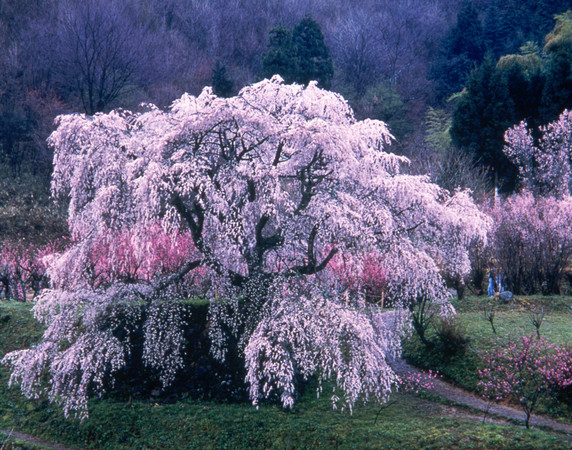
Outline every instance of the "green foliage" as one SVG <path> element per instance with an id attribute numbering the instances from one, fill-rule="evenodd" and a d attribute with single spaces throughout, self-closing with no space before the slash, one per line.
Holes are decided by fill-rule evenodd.
<path id="1" fill-rule="evenodd" d="M 556 24 L 553 30 L 546 37 L 546 43 L 544 50 L 548 58 L 546 63 L 545 74 L 546 79 L 542 99 L 542 105 L 541 114 L 542 122 L 546 123 L 557 119 L 559 114 L 566 108 L 572 107 L 572 11 L 567 11 L 566 13 L 556 16 Z"/>
<path id="2" fill-rule="evenodd" d="M 557 119 L 563 110 L 572 107 L 572 11 L 556 16 L 556 24 L 553 29 L 546 37 L 546 45 L 541 53 L 535 42 L 527 42 L 520 47 L 519 53 L 504 55 L 495 64 L 491 53 L 484 61 L 470 76 L 453 114 L 451 133 L 453 143 L 463 148 L 482 164 L 493 169 L 505 191 L 514 190 L 516 170 L 503 153 L 504 131 L 525 119 L 530 128 L 535 130 L 540 126 Z"/>
<path id="3" fill-rule="evenodd" d="M 477 9 L 473 5 L 471 1 L 465 1 L 462 6 L 457 16 L 457 22 L 449 31 L 442 44 L 440 52 L 431 69 L 431 76 L 437 82 L 436 93 L 439 99 L 445 98 L 461 89 L 467 77 L 474 66 L 480 64 L 485 53 L 485 45 L 482 27 Z"/>
<path id="4" fill-rule="evenodd" d="M 451 141 L 450 130 L 452 119 L 450 115 L 445 110 L 431 107 L 429 107 L 426 114 L 425 119 L 426 135 L 425 142 L 434 148 L 440 151 L 443 151 L 450 147 L 452 143 Z"/>
<path id="5" fill-rule="evenodd" d="M 381 82 L 367 90 L 363 96 L 356 102 L 355 106 L 356 112 L 360 117 L 381 120 L 385 122 L 389 125 L 390 132 L 399 140 L 411 133 L 414 129 L 413 123 L 408 117 L 408 110 L 403 100 L 399 94 L 391 84 Z"/>
<path id="6" fill-rule="evenodd" d="M 447 98 L 451 93 L 460 91 L 474 67 L 480 65 L 488 52 L 494 60 L 504 55 L 515 54 L 528 42 L 539 44 L 554 25 L 554 16 L 558 14 L 562 17 L 567 9 L 572 8 L 572 0 L 492 0 L 485 3 L 469 0 L 465 0 L 458 13 L 456 24 L 452 26 L 442 43 L 439 53 L 432 66 L 431 75 L 436 82 L 436 93 L 439 100 Z"/>
<path id="7" fill-rule="evenodd" d="M 466 86 L 466 93 L 461 97 L 453 114 L 452 126 L 450 131 L 453 144 L 464 149 L 483 165 L 492 169 L 495 175 L 500 179 L 506 190 L 512 189 L 516 179 L 516 169 L 503 152 L 505 130 L 515 123 L 514 102 L 510 95 L 509 87 L 501 72 L 497 70 L 491 58 L 486 58 L 483 64 L 473 72 Z"/>
<path id="8" fill-rule="evenodd" d="M 293 45 L 295 50 L 297 67 L 297 78 L 301 83 L 306 84 L 312 80 L 318 80 L 321 86 L 327 89 L 330 87 L 331 81 L 333 74 L 333 64 L 320 27 L 313 19 L 306 17 L 299 22 L 293 29 L 292 37 Z"/>
<path id="9" fill-rule="evenodd" d="M 455 317 L 442 318 L 440 317 L 435 320 L 434 326 L 438 340 L 437 350 L 441 352 L 446 357 L 450 357 L 464 353 L 470 342 L 466 335 L 466 331 L 464 325 Z"/>
<path id="10" fill-rule="evenodd" d="M 269 50 L 262 57 L 262 75 L 267 78 L 275 74 L 282 76 L 287 83 L 295 83 L 305 84 L 313 80 L 317 80 L 322 88 L 329 89 L 333 75 L 333 63 L 328 49 L 325 44 L 323 35 L 317 22 L 307 16 L 296 24 L 292 31 L 280 26 L 269 31 Z"/>

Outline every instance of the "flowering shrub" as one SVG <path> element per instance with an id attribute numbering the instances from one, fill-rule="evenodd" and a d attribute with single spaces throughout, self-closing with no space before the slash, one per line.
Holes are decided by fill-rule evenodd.
<path id="1" fill-rule="evenodd" d="M 88 244 L 84 277 L 92 288 L 99 288 L 117 282 L 126 283 L 151 282 L 155 277 L 173 273 L 189 259 L 196 257 L 197 252 L 190 234 L 186 232 L 167 233 L 158 224 L 150 226 L 140 234 L 136 235 L 130 231 L 112 232 L 108 235 L 94 239 Z M 186 298 L 191 294 L 205 293 L 206 289 L 207 269 L 199 267 L 184 275 L 175 285 L 175 294 Z"/>
<path id="2" fill-rule="evenodd" d="M 479 371 L 479 385 L 490 399 L 499 401 L 504 398 L 512 398 L 520 404 L 526 415 L 525 427 L 529 427 L 530 416 L 539 400 L 555 393 L 568 389 L 572 386 L 572 349 L 565 349 L 556 347 L 544 338 L 529 337 L 523 336 L 519 342 L 511 341 L 507 344 L 497 346 L 493 351 L 485 353 L 483 358 L 486 367 Z"/>
<path id="3" fill-rule="evenodd" d="M 477 236 L 486 239 L 488 221 L 465 190 L 450 193 L 429 182 L 428 177 L 401 174 L 401 166 L 409 160 L 383 150 L 393 140 L 384 123 L 374 120 L 356 121 L 350 107 L 340 95 L 319 89 L 314 81 L 307 86 L 285 85 L 278 76 L 244 88 L 235 98 L 217 98 L 208 87 L 197 98 L 186 94 L 165 112 L 149 104 L 142 114 L 119 110 L 106 114 L 61 116 L 49 142 L 54 149 L 53 197 L 69 201 L 68 218 L 73 245 L 58 257 L 50 269 L 52 288 L 41 293 L 33 311 L 48 326 L 43 340 L 36 347 L 7 355 L 3 361 L 12 367 L 11 383 L 19 383 L 27 396 L 36 396 L 43 390 L 42 377 L 50 378 L 49 397 L 63 404 L 64 412 L 86 416 L 88 395 L 104 391 L 104 379 L 112 379 L 128 362 L 132 351 L 127 334 L 135 333 L 133 324 L 141 307 L 147 311 L 142 328 L 145 362 L 160 373 L 162 385 L 168 385 L 183 364 L 181 326 L 174 293 L 178 284 L 197 269 L 204 270 L 211 306 L 208 319 L 212 352 L 220 361 L 241 359 L 253 402 L 277 391 L 286 407 L 296 398 L 296 379 L 311 376 L 335 379 L 349 409 L 358 398 L 385 399 L 397 377 L 386 362 L 399 352 L 403 307 L 429 297 L 445 312 L 450 307 L 441 271 L 464 276 L 470 268 L 467 247 Z M 322 275 L 338 252 L 355 260 L 377 251 L 379 264 L 358 281 L 367 286 L 340 297 Z M 368 285 L 382 290 L 398 311 L 382 313 L 378 307 L 364 301 L 363 292 Z M 169 253 L 155 260 L 148 248 Z M 155 244 L 164 238 L 180 244 Z M 382 278 L 383 268 L 392 268 L 389 277 Z"/>
<path id="4" fill-rule="evenodd" d="M 368 302 L 380 304 L 381 306 L 388 305 L 384 301 L 387 294 L 387 290 L 389 282 L 389 270 L 384 266 L 382 256 L 378 251 L 373 251 L 364 255 L 359 255 L 357 259 L 339 252 L 332 259 L 325 271 L 325 275 L 327 274 L 329 282 L 343 291 L 348 290 L 356 294 L 361 291 Z"/>

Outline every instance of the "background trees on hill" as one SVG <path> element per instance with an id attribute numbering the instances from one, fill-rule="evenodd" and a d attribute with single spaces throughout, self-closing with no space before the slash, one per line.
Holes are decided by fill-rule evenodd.
<path id="1" fill-rule="evenodd" d="M 280 25 L 291 31 L 307 17 L 315 19 L 314 26 L 303 32 L 301 28 L 295 33 L 307 40 L 320 28 L 323 37 L 319 53 L 303 56 L 316 67 L 305 67 L 304 81 L 325 75 L 322 82 L 350 98 L 361 118 L 369 108 L 363 94 L 373 88 L 393 91 L 404 107 L 409 119 L 423 116 L 424 105 L 431 97 L 431 86 L 427 79 L 427 68 L 437 46 L 456 11 L 458 0 L 439 0 L 429 5 L 421 0 L 387 1 L 382 9 L 377 2 L 365 1 L 348 3 L 336 0 L 328 2 L 279 1 L 261 5 L 251 1 L 198 1 L 190 3 L 181 0 L 135 1 L 98 0 L 87 4 L 78 0 L 41 0 L 26 2 L 3 0 L 0 4 L 0 46 L 3 60 L 1 86 L 4 123 L 3 140 L 4 154 L 19 154 L 28 150 L 45 160 L 46 172 L 51 158 L 45 146 L 39 143 L 47 137 L 46 129 L 58 112 L 73 111 L 94 112 L 120 106 L 133 108 L 143 101 L 166 106 L 185 91 L 197 95 L 205 85 L 210 85 L 217 60 L 223 65 L 236 90 L 256 80 L 262 71 L 264 54 L 271 51 L 268 46 L 268 32 Z M 42 98 L 43 110 L 28 110 L 26 100 L 30 92 L 34 93 L 34 107 L 38 106 L 37 98 Z M 329 59 L 338 70 L 333 74 Z M 39 112 L 44 118 L 40 124 L 37 118 Z"/>
<path id="2" fill-rule="evenodd" d="M 457 22 L 449 31 L 442 43 L 439 53 L 431 68 L 433 78 L 437 80 L 436 87 L 437 98 L 442 99 L 447 97 L 452 93 L 460 91 L 466 82 L 466 78 L 472 69 L 482 62 L 486 50 L 484 40 L 483 31 L 478 11 L 471 1 L 464 1 L 462 6 L 457 16 Z"/>
<path id="3" fill-rule="evenodd" d="M 83 111 L 91 115 L 97 112 L 108 110 L 117 99 L 126 98 L 136 90 L 152 84 L 154 77 L 160 77 L 159 71 L 154 65 L 155 61 L 152 56 L 160 51 L 160 46 L 155 47 L 155 37 L 142 22 L 134 20 L 132 9 L 126 4 L 119 2 L 63 2 L 58 17 L 59 24 L 54 51 L 58 53 L 52 69 L 57 92 L 64 98 L 70 98 L 71 103 L 81 104 Z"/>
<path id="4" fill-rule="evenodd" d="M 452 94 L 461 90 L 473 69 L 482 63 L 487 52 L 494 61 L 507 54 L 516 54 L 522 46 L 531 41 L 540 47 L 544 46 L 544 38 L 554 26 L 554 16 L 572 8 L 571 0 L 561 1 L 554 0 L 540 1 L 531 0 L 517 1 L 495 0 L 488 2 L 477 0 L 465 0 L 457 13 L 457 23 L 449 30 L 431 67 L 431 77 L 436 83 L 436 93 L 439 100 L 444 101 Z"/>
<path id="5" fill-rule="evenodd" d="M 451 132 L 453 143 L 472 154 L 477 161 L 486 166 L 492 167 L 496 176 L 500 179 L 500 185 L 508 193 L 515 187 L 517 173 L 512 162 L 508 160 L 503 151 L 504 141 L 504 131 L 524 119 L 534 131 L 539 126 L 555 120 L 562 111 L 572 103 L 572 85 L 570 79 L 570 62 L 572 54 L 572 15 L 567 13 L 556 17 L 556 24 L 552 32 L 546 36 L 546 44 L 542 52 L 532 43 L 523 46 L 518 54 L 502 56 L 496 63 L 489 57 L 471 75 L 453 113 Z"/>

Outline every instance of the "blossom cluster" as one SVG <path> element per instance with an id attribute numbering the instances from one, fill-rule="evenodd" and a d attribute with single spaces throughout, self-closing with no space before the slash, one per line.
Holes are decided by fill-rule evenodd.
<path id="1" fill-rule="evenodd" d="M 535 193 L 544 195 L 549 194 L 557 197 L 569 196 L 572 192 L 572 111 L 564 110 L 558 120 L 540 128 L 541 138 L 537 141 L 533 138 L 533 133 L 527 126 L 527 122 L 523 122 L 506 131 L 505 136 L 506 144 L 504 151 L 511 161 L 519 167 L 520 175 L 525 188 Z"/>

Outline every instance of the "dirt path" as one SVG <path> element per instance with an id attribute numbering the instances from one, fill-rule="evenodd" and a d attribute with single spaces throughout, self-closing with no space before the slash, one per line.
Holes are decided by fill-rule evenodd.
<path id="1" fill-rule="evenodd" d="M 455 402 L 461 404 L 493 414 L 520 421 L 524 423 L 526 416 L 522 410 L 507 406 L 493 404 L 489 406 L 489 402 L 479 397 L 472 393 L 452 385 L 441 380 L 434 380 L 430 392 L 438 395 Z M 543 426 L 566 433 L 572 437 L 572 425 L 563 424 L 546 417 L 532 414 L 530 420 L 530 426 Z M 419 372 L 419 370 L 402 360 L 399 360 L 391 365 L 398 374 L 405 374 L 413 372 Z"/>

